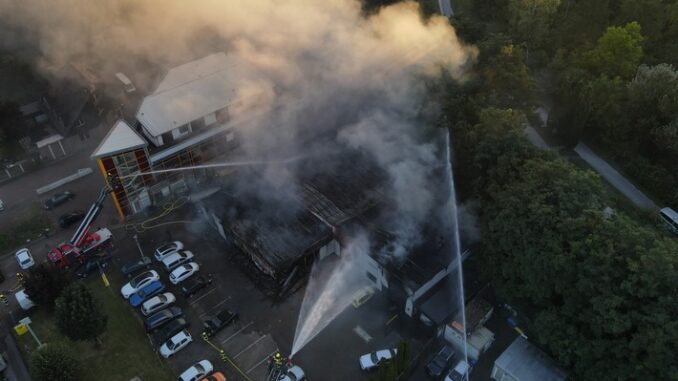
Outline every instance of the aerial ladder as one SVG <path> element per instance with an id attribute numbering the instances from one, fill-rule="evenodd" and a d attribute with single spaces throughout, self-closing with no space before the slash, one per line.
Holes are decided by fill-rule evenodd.
<path id="1" fill-rule="evenodd" d="M 112 232 L 107 228 L 102 228 L 92 232 L 91 231 L 97 218 L 100 214 L 103 208 L 103 204 L 110 193 L 112 193 L 119 186 L 117 178 L 108 173 L 109 182 L 101 191 L 98 198 L 90 208 L 80 224 L 69 241 L 59 244 L 48 253 L 49 260 L 56 266 L 60 268 L 69 268 L 75 260 L 77 264 L 84 263 L 89 256 L 111 246 L 113 237 Z"/>

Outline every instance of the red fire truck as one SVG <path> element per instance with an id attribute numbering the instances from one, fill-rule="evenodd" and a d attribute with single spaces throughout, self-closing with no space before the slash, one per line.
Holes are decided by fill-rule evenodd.
<path id="1" fill-rule="evenodd" d="M 95 232 L 91 232 L 93 224 L 101 212 L 105 199 L 112 191 L 113 186 L 106 186 L 101 192 L 97 200 L 91 207 L 82 222 L 69 241 L 59 244 L 48 253 L 49 260 L 55 265 L 60 268 L 68 268 L 73 265 L 84 263 L 88 257 L 104 249 L 113 245 L 113 236 L 110 230 L 106 228 L 97 228 Z"/>

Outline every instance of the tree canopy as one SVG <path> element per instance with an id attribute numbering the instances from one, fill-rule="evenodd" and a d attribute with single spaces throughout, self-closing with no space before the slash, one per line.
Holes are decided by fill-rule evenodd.
<path id="1" fill-rule="evenodd" d="M 96 300 L 91 292 L 83 283 L 78 282 L 72 284 L 65 288 L 59 297 L 55 300 L 55 311 L 56 323 L 61 332 L 73 340 L 95 340 L 106 331 L 107 317 L 104 313 L 102 304 Z"/>
<path id="2" fill-rule="evenodd" d="M 71 283 L 71 279 L 66 273 L 55 267 L 45 263 L 41 263 L 30 268 L 25 283 L 25 290 L 30 299 L 37 304 L 51 309 L 54 305 L 54 301 L 61 293 L 63 289 Z"/>
<path id="3" fill-rule="evenodd" d="M 59 344 L 47 344 L 32 354 L 30 361 L 30 372 L 34 381 L 79 381 L 83 379 L 82 366 L 79 360 L 72 352 L 69 347 Z"/>

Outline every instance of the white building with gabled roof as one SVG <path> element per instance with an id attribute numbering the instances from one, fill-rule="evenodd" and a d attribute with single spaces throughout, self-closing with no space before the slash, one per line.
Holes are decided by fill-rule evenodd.
<path id="1" fill-rule="evenodd" d="M 229 109 L 238 103 L 239 92 L 248 76 L 244 65 L 235 57 L 220 52 L 170 69 L 153 94 L 144 98 L 136 115 L 135 123 L 118 120 L 91 156 L 97 160 L 105 178 L 111 175 L 128 180 L 122 182 L 122 187 L 113 193 L 113 198 L 121 218 L 138 213 L 155 204 L 161 204 L 185 195 L 190 189 L 190 184 L 210 176 L 209 171 L 156 172 L 160 170 L 198 165 L 226 154 L 238 145 L 238 140 L 229 116 Z"/>
<path id="2" fill-rule="evenodd" d="M 244 65 L 235 57 L 219 53 L 170 69 L 154 93 L 144 98 L 136 117 L 142 132 L 155 147 L 166 146 L 195 132 L 225 121 L 228 116 L 228 108 L 237 102 L 239 86 L 245 75 Z"/>

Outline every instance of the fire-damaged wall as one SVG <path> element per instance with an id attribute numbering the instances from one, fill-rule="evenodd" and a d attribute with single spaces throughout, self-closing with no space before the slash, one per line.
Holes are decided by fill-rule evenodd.
<path id="1" fill-rule="evenodd" d="M 216 232 L 251 262 L 261 274 L 272 279 L 279 289 L 284 289 L 293 281 L 306 273 L 316 258 L 325 258 L 334 254 L 338 255 L 340 249 L 332 228 L 307 211 L 299 205 L 280 205 L 276 208 L 267 203 L 267 210 L 277 210 L 278 212 L 259 213 L 256 206 L 265 203 L 252 195 L 236 197 L 223 190 L 203 200 L 202 212 Z"/>

